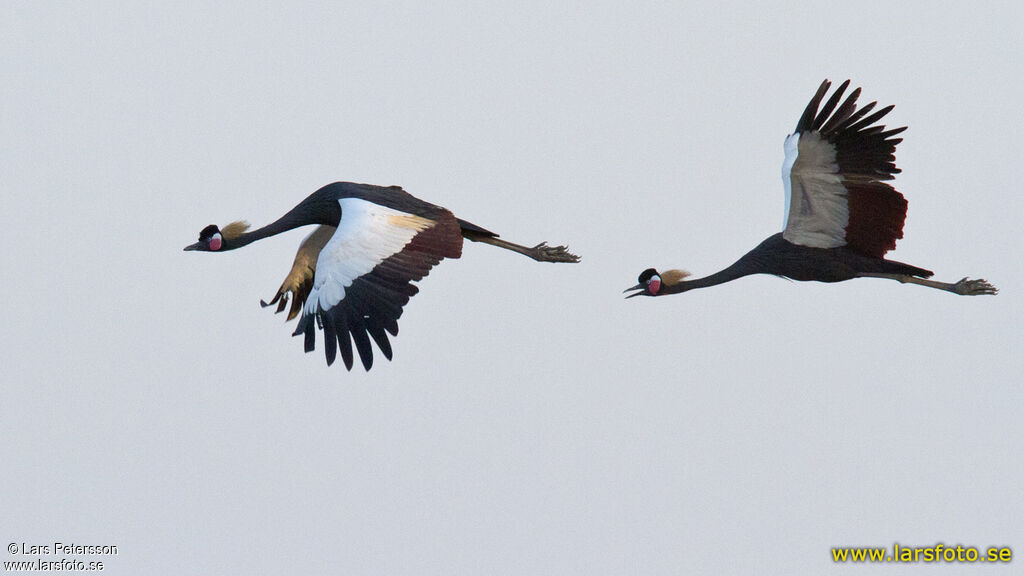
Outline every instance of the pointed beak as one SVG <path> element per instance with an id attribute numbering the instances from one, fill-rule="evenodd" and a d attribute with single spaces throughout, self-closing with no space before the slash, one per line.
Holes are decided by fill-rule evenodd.
<path id="1" fill-rule="evenodd" d="M 186 247 L 182 250 L 187 251 L 193 251 L 200 250 L 202 244 L 199 241 Z"/>
<path id="2" fill-rule="evenodd" d="M 626 289 L 622 293 L 628 292 L 632 290 L 639 290 L 639 292 L 636 292 L 625 297 L 627 299 L 638 296 L 643 295 L 646 288 L 643 284 L 638 284 L 634 286 Z"/>

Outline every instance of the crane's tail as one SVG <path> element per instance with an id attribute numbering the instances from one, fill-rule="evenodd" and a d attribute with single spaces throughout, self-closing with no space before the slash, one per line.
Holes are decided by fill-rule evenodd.
<path id="1" fill-rule="evenodd" d="M 461 219 L 457 219 L 458 223 L 465 238 L 475 241 L 480 238 L 497 238 L 499 235 L 476 225 Z"/>
<path id="2" fill-rule="evenodd" d="M 900 262 L 888 260 L 880 260 L 881 266 L 878 272 L 894 274 L 901 274 L 925 278 L 931 278 L 934 274 L 932 271 Z"/>

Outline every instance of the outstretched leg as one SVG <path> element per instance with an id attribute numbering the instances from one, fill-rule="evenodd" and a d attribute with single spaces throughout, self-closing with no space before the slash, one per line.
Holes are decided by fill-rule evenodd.
<path id="1" fill-rule="evenodd" d="M 463 237 L 471 241 L 484 243 L 519 253 L 541 262 L 554 262 L 575 263 L 580 261 L 580 257 L 569 252 L 566 246 L 549 247 L 545 241 L 531 248 L 530 248 L 500 239 L 495 233 L 464 220 L 457 218 Z"/>
<path id="2" fill-rule="evenodd" d="M 484 243 L 519 253 L 541 262 L 552 262 L 575 263 L 580 262 L 580 257 L 569 252 L 566 246 L 552 247 L 543 242 L 531 248 L 512 243 L 493 236 L 476 233 L 463 229 L 463 236 L 472 241 Z"/>
<path id="3" fill-rule="evenodd" d="M 993 295 L 998 293 L 998 289 L 983 279 L 970 280 L 966 277 L 955 283 L 945 283 L 903 274 L 875 273 L 860 273 L 858 277 L 870 277 L 891 279 L 904 283 L 911 283 L 947 291 L 960 295 Z"/>
<path id="4" fill-rule="evenodd" d="M 498 235 L 461 218 L 457 218 L 459 222 L 459 226 L 462 230 L 462 237 L 473 242 L 480 242 L 515 252 L 534 259 L 540 262 L 579 262 L 581 257 L 572 253 L 564 246 L 548 246 L 548 242 L 543 242 L 534 247 L 530 248 L 502 240 Z"/>

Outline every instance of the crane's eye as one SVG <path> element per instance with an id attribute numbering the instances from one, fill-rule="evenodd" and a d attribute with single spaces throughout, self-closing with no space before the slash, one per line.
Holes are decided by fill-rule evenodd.
<path id="1" fill-rule="evenodd" d="M 222 237 L 220 233 L 216 233 L 210 238 L 208 242 L 208 246 L 210 251 L 216 251 L 220 249 L 222 245 Z"/>

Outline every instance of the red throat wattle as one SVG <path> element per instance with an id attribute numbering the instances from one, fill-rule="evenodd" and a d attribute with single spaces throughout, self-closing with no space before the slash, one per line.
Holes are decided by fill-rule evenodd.
<path id="1" fill-rule="evenodd" d="M 652 295 L 656 295 L 660 289 L 661 281 L 656 278 L 652 278 L 649 282 L 647 287 L 648 292 Z"/>

